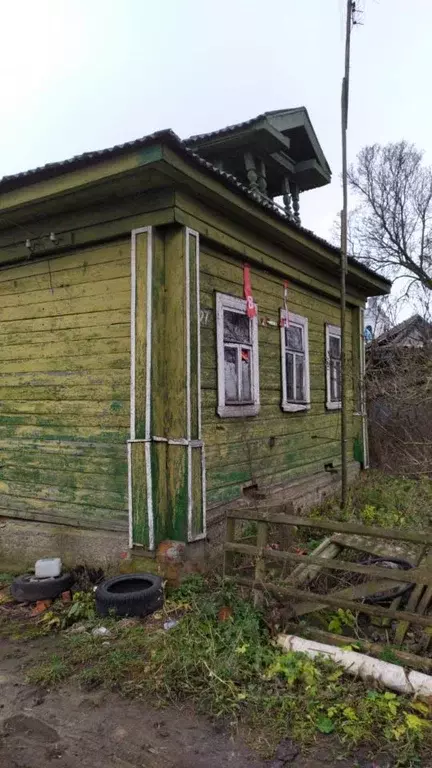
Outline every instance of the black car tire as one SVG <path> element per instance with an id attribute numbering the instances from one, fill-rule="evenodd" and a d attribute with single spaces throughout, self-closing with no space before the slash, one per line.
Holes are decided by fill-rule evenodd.
<path id="1" fill-rule="evenodd" d="M 391 601 L 397 597 L 401 597 L 408 594 L 414 588 L 415 584 L 405 583 L 398 587 L 390 588 L 384 592 L 380 592 L 374 595 L 369 596 L 363 599 L 363 602 L 374 605 L 385 604 Z M 391 568 L 393 566 L 394 570 L 409 570 L 414 567 L 410 562 L 401 558 L 381 556 L 373 556 L 365 560 L 361 560 L 361 564 L 370 565 L 377 565 L 383 567 L 387 567 Z"/>
<path id="2" fill-rule="evenodd" d="M 143 616 L 151 614 L 163 606 L 164 600 L 162 579 L 156 575 L 148 573 L 127 574 L 110 578 L 101 583 L 97 588 L 95 592 L 96 608 L 99 615 L 106 616 L 112 612 L 119 616 Z"/>
<path id="3" fill-rule="evenodd" d="M 31 574 L 25 574 L 18 577 L 11 583 L 11 594 L 18 602 L 35 602 L 41 600 L 55 599 L 64 592 L 70 590 L 74 582 L 74 576 L 70 573 L 64 573 L 57 577 L 40 579 Z"/>

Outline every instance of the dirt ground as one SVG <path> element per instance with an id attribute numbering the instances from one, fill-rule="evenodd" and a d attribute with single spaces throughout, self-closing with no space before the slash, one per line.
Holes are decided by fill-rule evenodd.
<path id="1" fill-rule="evenodd" d="M 55 653 L 55 638 L 48 638 L 23 642 L 0 639 L 0 768 L 155 768 L 265 768 L 283 768 L 290 765 L 299 768 L 393 768 L 386 759 L 371 762 L 367 757 L 343 758 L 331 740 L 320 743 L 306 755 L 290 742 L 283 743 L 272 760 L 264 761 L 252 753 L 240 739 L 234 741 L 221 729 L 183 709 L 156 709 L 139 700 L 127 700 L 104 690 L 84 691 L 69 685 L 51 692 L 26 684 L 24 670 L 31 663 L 37 663 L 45 650 Z"/>

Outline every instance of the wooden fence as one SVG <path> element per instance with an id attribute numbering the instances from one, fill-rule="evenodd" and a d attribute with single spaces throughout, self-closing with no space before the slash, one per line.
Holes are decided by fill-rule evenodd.
<path id="1" fill-rule="evenodd" d="M 402 643 L 410 623 L 423 628 L 432 627 L 432 615 L 425 615 L 432 597 L 432 556 L 427 553 L 432 544 L 432 530 L 418 531 L 379 528 L 344 522 L 298 517 L 288 513 L 292 507 L 279 506 L 274 508 L 238 508 L 227 511 L 226 530 L 226 539 L 224 547 L 224 572 L 226 577 L 232 579 L 239 584 L 266 591 L 281 599 L 288 598 L 294 615 L 298 616 L 328 606 L 359 612 L 375 617 L 382 617 L 389 624 L 391 620 L 398 620 L 395 637 L 398 644 Z M 400 544 L 416 545 L 417 551 L 411 559 L 413 567 L 408 570 L 393 569 L 335 558 L 333 554 L 324 557 L 322 547 L 318 547 L 315 554 L 305 555 L 290 551 L 281 551 L 268 546 L 269 525 L 317 529 L 333 534 L 327 542 L 343 541 L 340 551 L 355 539 L 357 549 L 362 549 L 361 542 L 365 541 L 365 551 L 368 551 L 365 538 L 393 543 L 399 550 L 396 554 L 400 557 Z M 325 594 L 299 588 L 295 573 L 304 572 L 315 575 L 324 569 L 339 572 L 360 574 L 372 578 L 359 588 L 355 587 Z M 405 609 L 399 609 L 400 598 L 394 599 L 389 607 L 357 601 L 353 598 L 364 600 L 377 593 L 396 586 L 390 582 L 414 584 Z M 298 567 L 278 584 L 267 579 L 267 565 L 269 561 L 294 564 Z M 254 521 L 257 526 L 256 545 L 236 540 L 236 526 L 239 521 Z M 254 578 L 248 578 L 237 575 L 233 569 L 235 553 L 249 556 L 254 564 Z M 310 604 L 309 609 L 303 607 Z"/>

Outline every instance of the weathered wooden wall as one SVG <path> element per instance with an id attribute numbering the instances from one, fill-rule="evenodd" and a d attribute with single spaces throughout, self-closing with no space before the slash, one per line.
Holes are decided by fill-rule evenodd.
<path id="1" fill-rule="evenodd" d="M 127 528 L 127 471 L 126 442 L 129 436 L 130 320 L 130 239 L 112 244 L 82 249 L 62 257 L 1 269 L 0 277 L 0 515 L 116 529 Z"/>
<path id="2" fill-rule="evenodd" d="M 283 304 L 283 279 L 270 272 L 256 268 L 251 269 L 252 287 L 259 314 L 259 351 L 261 408 L 258 416 L 247 418 L 220 418 L 216 415 L 217 388 L 215 309 L 215 291 L 243 297 L 243 278 L 242 263 L 203 242 L 201 246 L 201 319 L 203 434 L 206 447 L 207 471 L 207 499 L 210 506 L 229 501 L 241 495 L 244 484 L 256 483 L 260 486 L 273 486 L 285 483 L 295 477 L 324 470 L 324 464 L 333 462 L 335 467 L 340 464 L 340 411 L 327 411 L 325 405 L 325 323 L 340 324 L 340 311 L 337 302 L 290 282 L 289 289 L 289 310 L 307 317 L 309 322 L 309 347 L 310 357 L 311 409 L 302 413 L 285 413 L 281 411 L 281 361 L 279 319 L 279 311 Z M 352 416 L 349 420 L 349 458 L 353 457 L 352 448 L 354 435 L 360 426 Z M 349 309 L 347 318 L 349 351 L 348 365 L 352 366 L 352 313 Z M 277 327 L 260 325 L 265 317 L 277 322 Z M 352 392 L 350 388 L 350 414 L 354 410 Z"/>

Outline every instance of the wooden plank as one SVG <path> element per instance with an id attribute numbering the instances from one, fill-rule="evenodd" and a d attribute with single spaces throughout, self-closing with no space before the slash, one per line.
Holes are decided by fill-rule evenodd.
<path id="1" fill-rule="evenodd" d="M 165 313 L 164 330 L 169 343 L 165 344 L 166 358 L 166 383 L 163 391 L 165 415 L 166 435 L 171 439 L 185 439 L 187 435 L 187 362 L 186 345 L 187 341 L 186 310 L 187 297 L 186 288 L 186 252 L 185 233 L 182 228 L 177 227 L 165 232 L 165 287 L 166 305 L 170 309 Z M 167 476 L 168 487 L 167 496 L 168 503 L 167 534 L 170 538 L 186 541 L 188 533 L 188 449 L 185 445 L 168 445 L 167 461 L 168 459 Z"/>
<path id="2" fill-rule="evenodd" d="M 39 318 L 7 320 L 0 323 L 0 339 L 3 343 L 3 337 L 17 339 L 17 343 L 28 340 L 28 333 L 34 334 L 37 342 L 37 334 L 49 334 L 54 331 L 69 332 L 68 340 L 76 338 L 73 334 L 89 332 L 92 327 L 112 328 L 119 324 L 126 324 L 130 327 L 130 306 L 126 306 L 130 292 L 116 300 L 121 306 L 117 307 L 114 316 L 112 310 L 90 308 L 85 311 L 79 311 L 80 307 L 75 306 L 76 311 L 68 314 L 57 314 Z"/>
<path id="3" fill-rule="evenodd" d="M 149 547 L 149 531 L 148 518 L 147 495 L 146 467 L 145 458 L 145 443 L 131 443 L 131 465 L 132 487 L 132 514 L 133 542 Z"/>
<path id="4" fill-rule="evenodd" d="M 118 531 L 126 534 L 128 525 L 126 512 L 121 518 L 113 517 L 110 515 L 105 518 L 103 516 L 103 510 L 98 512 L 96 517 L 85 517 L 78 515 L 74 515 L 70 510 L 64 515 L 60 514 L 61 510 L 54 509 L 51 513 L 45 506 L 41 509 L 30 506 L 27 508 L 22 507 L 18 509 L 12 508 L 8 505 L 4 507 L 0 506 L 0 517 L 54 524 L 59 526 L 61 531 L 61 526 L 71 526 L 84 529 Z"/>
<path id="5" fill-rule="evenodd" d="M 68 470 L 60 470 L 51 468 L 29 467 L 26 457 L 21 454 L 21 462 L 14 466 L 4 462 L 1 455 L 0 478 L 0 486 L 4 481 L 7 485 L 20 483 L 27 486 L 57 489 L 67 489 L 71 492 L 79 489 L 83 492 L 93 490 L 103 494 L 120 494 L 124 503 L 126 490 L 126 464 L 120 465 L 113 461 L 106 462 L 106 471 L 102 471 L 100 467 L 91 462 L 86 461 L 88 465 L 87 471 L 80 471 L 84 462 L 80 463 L 75 459 L 72 463 L 69 458 Z"/>
<path id="6" fill-rule="evenodd" d="M 259 522 L 257 525 L 257 529 L 256 552 L 257 554 L 255 566 L 255 580 L 260 581 L 264 581 L 266 572 L 265 557 L 265 548 L 267 543 L 268 527 L 267 522 Z M 258 591 L 254 591 L 254 604 L 256 608 L 262 605 L 262 594 Z"/>
<path id="7" fill-rule="evenodd" d="M 24 346 L 29 344 L 29 334 L 31 333 L 32 344 L 39 345 L 54 343 L 76 342 L 78 344 L 82 341 L 93 339 L 109 339 L 122 338 L 126 337 L 130 339 L 130 312 L 124 312 L 124 322 L 116 315 L 117 322 L 103 324 L 101 321 L 99 325 L 86 325 L 74 328 L 56 329 L 56 328 L 39 332 L 20 332 L 20 325 L 18 321 L 16 327 L 18 331 L 10 331 L 6 333 L 0 334 L 0 343 L 6 347 Z M 88 314 L 90 324 L 93 313 Z M 99 313 L 94 313 L 97 319 Z"/>
<path id="8" fill-rule="evenodd" d="M 166 349 L 167 345 L 166 328 L 166 297 L 164 288 L 165 282 L 165 246 L 163 230 L 153 229 L 152 295 L 152 342 L 151 365 L 151 435 L 167 438 L 165 415 L 166 395 Z M 167 480 L 167 467 L 168 455 L 167 444 L 162 442 L 152 442 L 150 447 L 151 459 L 153 504 L 154 512 L 154 535 L 156 544 L 167 537 L 168 521 Z"/>
<path id="9" fill-rule="evenodd" d="M 68 315 L 111 310 L 126 309 L 130 304 L 130 290 L 121 291 L 116 289 L 115 280 L 113 285 L 105 286 L 104 292 L 94 295 L 92 294 L 72 299 L 56 300 L 49 302 L 41 302 L 24 306 L 0 308 L 0 323 L 4 323 L 18 320 L 41 319 L 52 317 L 56 317 L 61 314 Z"/>
<path id="10" fill-rule="evenodd" d="M 299 565 L 292 572 L 286 582 L 298 585 L 310 583 L 309 582 L 313 579 L 322 571 L 322 567 Z M 315 557 L 319 554 L 321 559 L 329 560 L 335 558 L 339 553 L 341 548 L 338 544 L 333 544 L 329 538 L 326 538 L 313 552 L 313 556 Z"/>
<path id="11" fill-rule="evenodd" d="M 116 353 L 120 354 L 124 353 L 129 354 L 130 350 L 130 334 L 115 338 L 95 339 L 97 340 L 83 338 L 76 344 L 71 344 L 70 341 L 62 342 L 56 342 L 52 340 L 49 345 L 33 343 L 30 338 L 27 344 L 7 346 L 2 344 L 2 361 L 9 361 L 30 360 L 34 358 L 38 360 L 43 359 L 55 359 L 71 356 L 81 355 L 96 356 Z"/>
<path id="12" fill-rule="evenodd" d="M 268 582 L 257 582 L 251 579 L 237 577 L 232 580 L 241 585 L 248 586 L 254 589 L 258 588 L 278 596 L 287 597 L 291 597 L 308 601 L 319 599 L 323 605 L 330 605 L 339 608 L 348 608 L 354 612 L 360 612 L 375 616 L 385 616 L 399 620 L 408 620 L 413 623 L 420 626 L 427 627 L 432 626 L 432 616 L 426 617 L 404 611 L 395 611 L 363 603 L 357 603 L 353 600 L 350 600 L 336 594 L 328 595 L 318 595 L 289 586 L 280 587 Z M 381 582 L 369 583 L 370 587 L 377 591 L 381 588 Z M 355 590 L 357 588 L 352 588 L 351 593 Z M 365 586 L 359 584 L 359 588 Z M 356 590 L 353 594 L 357 594 Z M 296 604 L 293 608 L 297 608 Z"/>
<path id="13" fill-rule="evenodd" d="M 191 448 L 192 456 L 192 536 L 194 537 L 202 533 L 204 529 L 203 510 L 202 468 L 202 448 Z"/>
<path id="14" fill-rule="evenodd" d="M 75 488 L 62 485 L 55 486 L 32 482 L 31 483 L 6 481 L 0 479 L 0 496 L 7 496 L 11 499 L 15 497 L 25 497 L 62 503 L 72 503 L 88 507 L 96 507 L 117 510 L 124 510 L 127 505 L 127 498 L 126 494 L 127 488 L 124 475 L 114 492 L 106 489 L 99 491 L 93 488 L 82 487 Z"/>
<path id="15" fill-rule="evenodd" d="M 107 428 L 120 427 L 124 432 L 128 427 L 127 412 L 119 414 L 107 407 L 104 414 L 97 413 L 92 415 L 83 413 L 78 409 L 75 415 L 69 413 L 37 414 L 26 413 L 12 414 L 1 413 L 0 422 L 3 428 L 12 427 L 29 426 L 33 425 L 39 427 L 54 427 L 55 425 L 64 426 L 70 425 L 75 426 L 83 425 L 96 427 L 100 430 Z"/>
<path id="16" fill-rule="evenodd" d="M 48 440 L 54 443 L 64 439 L 66 442 L 87 440 L 97 442 L 104 442 L 124 444 L 128 438 L 128 431 L 122 428 L 117 427 L 113 428 L 105 428 L 101 431 L 98 424 L 92 427 L 88 427 L 73 425 L 60 425 L 56 424 L 46 425 L 16 425 L 0 426 L 0 442 L 6 439 L 43 440 Z"/>
<path id="17" fill-rule="evenodd" d="M 130 238 L 126 237 L 113 243 L 105 242 L 102 247 L 100 244 L 80 248 L 62 255 L 50 254 L 50 273 L 65 272 L 72 269 L 81 269 L 85 271 L 88 267 L 129 258 L 130 254 Z M 21 280 L 29 277 L 36 278 L 48 274 L 48 263 L 47 254 L 44 257 L 25 262 L 17 266 L 0 266 L 0 284 L 4 282 L 17 281 L 19 286 Z M 19 230 L 15 229 L 12 243 L 21 242 Z M 64 224 L 67 215 L 63 211 L 58 221 Z M 46 232 L 46 219 L 41 225 L 41 235 Z M 81 221 L 86 212 L 80 211 L 79 220 Z M 2 233 L 0 242 L 5 243 L 4 234 Z M 33 226 L 38 227 L 38 221 Z"/>
<path id="18" fill-rule="evenodd" d="M 74 371 L 67 370 L 63 371 L 56 370 L 38 371 L 36 377 L 34 371 L 11 374 L 4 374 L 0 373 L 0 387 L 24 387 L 28 389 L 37 392 L 39 387 L 51 386 L 60 387 L 77 387 L 84 386 L 97 387 L 100 385 L 123 386 L 127 385 L 128 381 L 127 368 L 117 369 L 103 368 L 93 370 L 90 368 L 85 369 L 85 379 L 82 372 L 78 373 Z"/>
<path id="19" fill-rule="evenodd" d="M 16 374 L 25 373 L 38 373 L 51 372 L 51 379 L 53 376 L 53 372 L 66 372 L 111 369 L 128 369 L 130 362 L 130 356 L 128 350 L 121 354 L 115 353 L 101 354 L 97 356 L 76 354 L 72 356 L 57 358 L 54 363 L 50 358 L 33 360 L 23 359 L 12 361 L 2 363 L 2 375 L 10 373 Z"/>
<path id="20" fill-rule="evenodd" d="M 421 599 L 417 609 L 418 613 L 422 614 L 426 612 L 432 599 L 432 587 L 428 586 L 423 595 Z"/>
<path id="21" fill-rule="evenodd" d="M 135 304 L 135 379 L 134 383 L 135 399 L 135 439 L 144 439 L 146 435 L 146 366 L 147 344 L 147 264 L 148 232 L 136 235 L 135 246 L 135 273 L 136 277 L 135 284 L 136 295 Z"/>
<path id="22" fill-rule="evenodd" d="M 337 533 L 332 537 L 332 541 L 339 544 L 344 547 L 382 557 L 388 556 L 399 557 L 405 559 L 414 564 L 418 558 L 419 550 L 419 546 L 408 542 L 400 543 L 396 541 L 388 541 L 378 540 L 362 535 L 358 535 Z"/>
<path id="23" fill-rule="evenodd" d="M 261 508 L 257 507 L 253 510 L 246 508 L 231 508 L 227 510 L 227 516 L 238 519 L 259 521 L 264 520 L 271 523 L 278 523 L 325 530 L 350 533 L 391 540 L 412 542 L 422 544 L 432 544 L 432 533 L 427 530 L 421 532 L 409 530 L 380 528 L 351 523 L 336 521 L 330 521 L 317 518 L 306 518 L 272 512 L 273 507 L 268 505 Z"/>
<path id="24" fill-rule="evenodd" d="M 22 277 L 0 282 L 0 295 L 2 303 L 7 302 L 3 306 L 17 306 L 26 302 L 23 298 L 24 294 L 29 295 L 29 302 L 36 303 L 38 295 L 46 294 L 48 300 L 52 300 L 60 288 L 69 292 L 65 295 L 72 297 L 74 292 L 70 290 L 71 286 L 78 286 L 86 284 L 90 286 L 97 281 L 130 278 L 130 254 L 125 250 L 121 258 L 114 261 L 93 264 L 85 261 L 83 265 L 77 265 L 76 261 L 66 270 L 51 269 L 51 261 L 45 260 L 45 273 L 33 276 Z M 78 291 L 76 295 L 84 295 Z"/>
<path id="25" fill-rule="evenodd" d="M 35 402 L 35 409 L 42 401 L 46 406 L 53 401 L 66 404 L 82 402 L 87 403 L 95 402 L 100 404 L 104 403 L 108 404 L 113 401 L 119 401 L 129 406 L 128 399 L 130 385 L 125 374 L 120 371 L 118 374 L 119 382 L 101 383 L 98 387 L 83 385 L 61 385 L 41 386 L 36 381 L 34 385 L 25 385 L 4 387 L 0 386 L 0 402 L 16 403 L 16 401 L 24 407 L 28 404 Z"/>
<path id="26" fill-rule="evenodd" d="M 0 400 L 0 414 L 5 414 L 5 416 L 22 415 L 24 416 L 29 415 L 35 416 L 42 415 L 47 415 L 51 417 L 53 421 L 60 415 L 80 414 L 98 417 L 102 421 L 109 415 L 122 419 L 122 423 L 128 424 L 129 408 L 129 400 L 110 399 L 106 400 L 102 400 L 96 399 L 87 401 L 83 400 L 64 399 L 32 400 L 26 401 L 25 399 L 17 400 Z"/>
<path id="27" fill-rule="evenodd" d="M 37 515 L 50 515 L 51 519 L 55 519 L 60 523 L 71 525 L 78 525 L 83 521 L 87 521 L 89 528 L 94 521 L 106 519 L 106 521 L 127 520 L 127 513 L 126 506 L 122 511 L 88 506 L 71 502 L 61 502 L 31 497 L 17 497 L 6 494 L 0 494 L 0 516 L 6 516 L 27 519 L 38 519 Z"/>
<path id="28" fill-rule="evenodd" d="M 224 546 L 223 573 L 225 577 L 229 576 L 233 571 L 233 567 L 234 551 Z M 226 518 L 225 523 L 225 539 L 226 543 L 235 544 L 236 521 L 232 518 Z"/>
<path id="29" fill-rule="evenodd" d="M 297 562 L 307 565 L 320 566 L 320 570 L 327 569 L 351 573 L 358 573 L 392 582 L 415 584 L 420 581 L 426 584 L 432 584 L 432 571 L 422 568 L 415 568 L 408 570 L 387 569 L 376 565 L 363 565 L 353 562 L 326 558 L 325 552 L 319 557 L 312 555 L 302 555 L 294 553 L 269 549 L 264 552 L 263 557 L 267 559 L 278 560 L 282 562 Z M 226 548 L 243 554 L 247 554 L 253 557 L 259 554 L 257 547 L 236 542 L 235 544 L 226 543 Z M 389 584 L 387 588 L 393 586 Z"/>
<path id="30" fill-rule="evenodd" d="M 418 610 L 418 604 L 425 587 L 419 578 L 409 597 L 406 609 L 412 612 Z M 407 631 L 409 627 L 409 622 L 399 622 L 396 628 L 394 642 L 398 645 L 402 644 Z M 420 569 L 429 569 L 431 572 L 432 558 L 431 554 L 428 558 L 425 554 L 426 547 L 424 547 L 418 563 Z"/>

